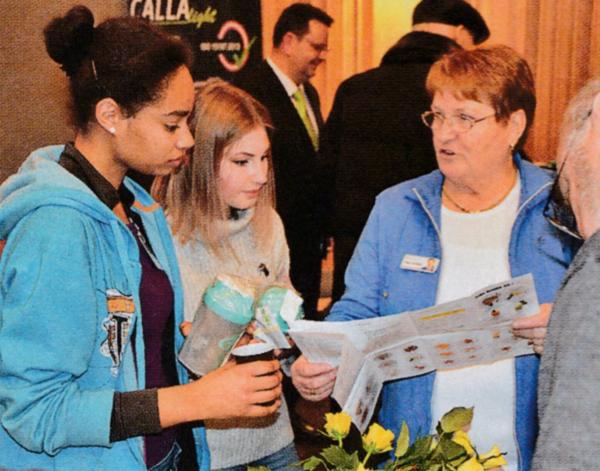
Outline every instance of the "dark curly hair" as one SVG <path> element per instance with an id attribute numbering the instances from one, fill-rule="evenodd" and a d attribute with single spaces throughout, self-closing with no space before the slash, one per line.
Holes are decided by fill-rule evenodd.
<path id="1" fill-rule="evenodd" d="M 109 19 L 94 27 L 94 16 L 88 8 L 80 5 L 70 9 L 65 16 L 53 19 L 44 29 L 45 44 L 49 56 L 60 65 L 70 79 L 70 121 L 76 128 L 85 132 L 89 123 L 94 119 L 94 107 L 101 98 L 112 97 L 129 117 L 146 105 L 157 100 L 166 86 L 171 75 L 182 66 L 190 66 L 192 61 L 190 49 L 181 40 L 163 33 L 143 19 L 127 17 Z"/>

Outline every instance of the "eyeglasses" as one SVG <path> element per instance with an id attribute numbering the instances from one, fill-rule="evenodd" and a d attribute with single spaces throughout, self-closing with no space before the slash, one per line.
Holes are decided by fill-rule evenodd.
<path id="1" fill-rule="evenodd" d="M 559 230 L 578 240 L 583 240 L 582 236 L 579 232 L 575 216 L 567 198 L 565 197 L 560 189 L 559 181 L 569 155 L 567 154 L 560 167 L 556 175 L 550 194 L 550 196 L 543 211 L 543 215 L 550 224 Z M 587 119 L 591 116 L 591 110 L 581 117 L 579 127 Z"/>
<path id="2" fill-rule="evenodd" d="M 550 224 L 559 230 L 578 240 L 584 240 L 577 228 L 577 221 L 570 205 L 560 189 L 559 182 L 559 178 L 567 160 L 566 157 L 555 178 L 549 197 L 543 211 L 543 215 Z"/>
<path id="3" fill-rule="evenodd" d="M 543 211 L 543 215 L 548 222 L 557 229 L 578 240 L 584 240 L 579 232 L 577 226 L 577 222 L 574 214 L 572 208 L 560 189 L 559 180 L 568 158 L 565 158 L 557 173 L 547 201 Z"/>
<path id="4" fill-rule="evenodd" d="M 441 113 L 429 110 L 421 114 L 421 119 L 426 126 L 433 129 L 439 128 L 444 122 L 448 121 L 452 129 L 456 132 L 462 133 L 471 130 L 476 124 L 497 115 L 495 113 L 477 119 L 465 114 L 461 114 L 446 116 Z"/>

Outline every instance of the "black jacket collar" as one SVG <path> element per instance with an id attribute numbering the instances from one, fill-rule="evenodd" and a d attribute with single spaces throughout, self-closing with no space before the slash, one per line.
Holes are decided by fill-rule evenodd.
<path id="1" fill-rule="evenodd" d="M 126 189 L 123 184 L 117 191 L 112 185 L 85 157 L 72 143 L 67 143 L 59 159 L 59 164 L 89 187 L 96 196 L 107 206 L 112 210 L 121 201 L 126 209 L 133 205 L 134 198 L 133 194 Z"/>

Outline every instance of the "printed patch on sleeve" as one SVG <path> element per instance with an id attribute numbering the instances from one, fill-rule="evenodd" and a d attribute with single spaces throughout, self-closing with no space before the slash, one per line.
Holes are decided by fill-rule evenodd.
<path id="1" fill-rule="evenodd" d="M 107 334 L 107 338 L 102 344 L 100 348 L 101 353 L 112 360 L 111 374 L 116 377 L 122 360 L 122 356 L 127 340 L 132 319 L 135 312 L 135 305 L 132 297 L 125 295 L 114 289 L 109 289 L 106 291 L 108 315 L 103 322 L 103 327 Z"/>

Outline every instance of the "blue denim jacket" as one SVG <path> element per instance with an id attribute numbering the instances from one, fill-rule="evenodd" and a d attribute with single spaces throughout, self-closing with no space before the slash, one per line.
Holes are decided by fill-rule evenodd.
<path id="1" fill-rule="evenodd" d="M 440 237 L 441 193 L 443 175 L 437 170 L 427 175 L 399 184 L 384 191 L 378 197 L 345 274 L 346 291 L 344 295 L 333 307 L 327 321 L 349 320 L 388 315 L 424 308 L 435 304 L 440 270 L 431 274 L 400 269 L 401 260 L 407 254 L 439 258 L 443 264 Z M 521 179 L 521 190 L 519 208 L 511 234 L 509 259 L 512 277 L 533 273 L 539 303 L 552 302 L 565 271 L 573 256 L 574 248 L 544 218 L 542 212 L 552 186 L 552 174 L 524 161 L 517 155 L 515 161 Z M 415 377 L 389 382 L 384 385 L 379 422 L 397 434 L 402 421 L 406 421 L 412 434 L 428 434 L 431 428 L 431 401 L 435 372 Z M 521 471 L 529 469 L 538 429 L 536 395 L 539 358 L 533 354 L 516 358 L 516 429 Z"/>

